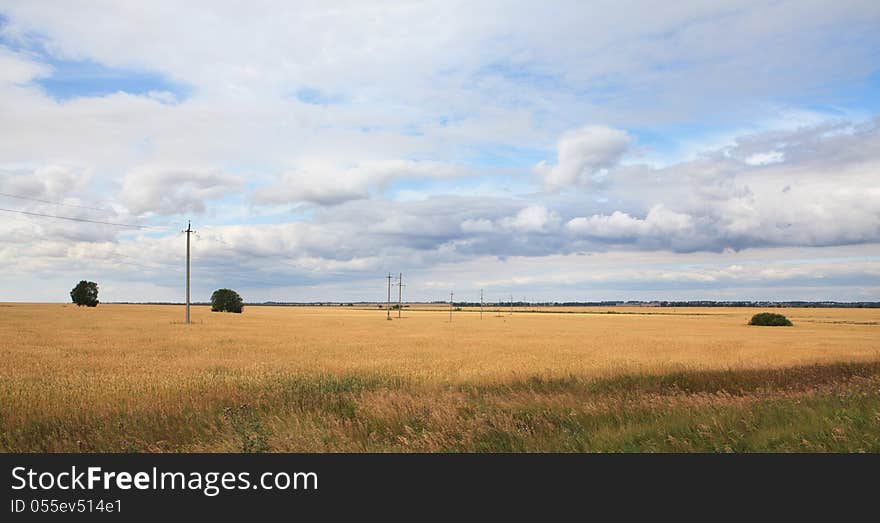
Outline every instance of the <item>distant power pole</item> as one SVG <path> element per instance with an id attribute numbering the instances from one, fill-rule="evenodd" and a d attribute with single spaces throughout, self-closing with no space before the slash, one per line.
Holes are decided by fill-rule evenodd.
<path id="1" fill-rule="evenodd" d="M 450 301 L 449 316 L 449 320 L 450 324 L 452 322 L 453 304 L 453 299 L 454 293 L 450 291 Z"/>
<path id="2" fill-rule="evenodd" d="M 513 312 L 513 296 L 511 293 L 510 298 L 510 311 L 509 315 L 512 316 Z"/>
<path id="3" fill-rule="evenodd" d="M 480 318 L 482 321 L 483 317 L 483 303 L 484 299 L 483 294 L 483 289 L 481 289 L 480 300 Z"/>
<path id="4" fill-rule="evenodd" d="M 398 318 L 401 319 L 402 303 L 402 288 L 405 286 L 402 281 L 402 273 L 399 274 L 398 289 Z"/>
<path id="5" fill-rule="evenodd" d="M 190 236 L 193 231 L 191 229 L 191 222 L 188 220 L 188 228 L 184 231 L 187 235 L 186 240 L 186 306 L 185 323 L 190 325 L 190 252 Z"/>
<path id="6" fill-rule="evenodd" d="M 391 320 L 391 314 L 390 316 L 391 308 L 390 302 L 391 296 L 391 283 L 392 277 L 391 273 L 388 273 L 387 278 L 388 283 L 387 286 L 387 293 L 386 310 L 387 314 L 386 316 L 387 320 Z"/>

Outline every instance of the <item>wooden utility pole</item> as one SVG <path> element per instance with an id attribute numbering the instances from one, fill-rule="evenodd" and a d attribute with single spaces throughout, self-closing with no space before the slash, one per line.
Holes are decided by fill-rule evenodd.
<path id="1" fill-rule="evenodd" d="M 482 321 L 483 317 L 483 303 L 484 299 L 483 294 L 483 289 L 481 289 L 480 300 L 480 318 Z"/>
<path id="2" fill-rule="evenodd" d="M 186 240 L 186 304 L 185 323 L 190 325 L 190 262 L 190 236 L 193 231 L 191 229 L 191 222 L 188 220 L 188 228 L 184 231 L 187 235 Z"/>
<path id="3" fill-rule="evenodd" d="M 391 321 L 391 307 L 390 303 L 391 297 L 391 283 L 392 277 L 391 273 L 388 273 L 387 278 L 387 290 L 386 313 L 387 311 L 386 319 Z"/>
<path id="4" fill-rule="evenodd" d="M 399 274 L 398 291 L 399 291 L 398 296 L 398 318 L 400 319 L 401 317 L 402 305 L 402 289 L 404 285 L 402 281 L 402 273 Z"/>
<path id="5" fill-rule="evenodd" d="M 449 320 L 450 324 L 452 322 L 453 304 L 453 299 L 454 293 L 450 291 L 450 299 L 449 316 Z"/>

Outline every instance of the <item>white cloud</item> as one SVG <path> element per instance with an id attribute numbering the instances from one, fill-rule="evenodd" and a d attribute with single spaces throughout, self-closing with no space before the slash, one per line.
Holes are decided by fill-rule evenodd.
<path id="1" fill-rule="evenodd" d="M 340 169 L 333 164 L 321 161 L 305 162 L 303 167 L 294 171 L 281 174 L 275 184 L 257 190 L 253 199 L 259 203 L 281 204 L 307 202 L 322 205 L 332 205 L 351 200 L 369 198 L 371 189 L 381 189 L 391 182 L 404 179 L 438 178 L 451 178 L 468 174 L 465 170 L 436 162 L 419 162 L 403 160 L 366 161 L 348 169 Z"/>
<path id="2" fill-rule="evenodd" d="M 667 208 L 662 204 L 657 204 L 651 208 L 644 219 L 635 218 L 626 213 L 616 211 L 609 215 L 595 215 L 588 217 L 577 217 L 567 222 L 566 226 L 573 234 L 608 240 L 626 241 L 643 237 L 651 237 L 659 239 L 672 239 L 693 234 L 695 226 L 693 217 L 687 214 L 675 212 Z"/>
<path id="3" fill-rule="evenodd" d="M 86 186 L 90 179 L 90 173 L 79 171 L 67 166 L 53 165 L 45 165 L 26 172 L 13 172 L 3 175 L 0 179 L 0 188 L 3 192 L 25 197 L 56 201 L 65 199 Z"/>
<path id="4" fill-rule="evenodd" d="M 566 227 L 573 233 L 581 235 L 608 239 L 619 238 L 636 238 L 643 230 L 644 220 L 640 220 L 620 211 L 615 211 L 610 215 L 594 215 L 590 217 L 577 217 L 567 222 Z"/>
<path id="5" fill-rule="evenodd" d="M 122 183 L 121 198 L 131 213 L 138 215 L 147 214 L 169 215 L 205 212 L 205 201 L 219 199 L 242 187 L 244 181 L 232 175 L 211 169 L 191 169 L 167 168 L 151 166 L 138 168 L 128 173 Z"/>
<path id="6" fill-rule="evenodd" d="M 631 137 L 624 131 L 602 126 L 588 126 L 576 131 L 569 132 L 559 141 L 556 164 L 551 166 L 542 161 L 535 167 L 535 171 L 543 180 L 546 187 L 550 189 L 557 189 L 575 185 L 585 185 L 590 182 L 590 178 L 600 170 L 611 167 L 617 163 L 632 141 Z"/>
<path id="7" fill-rule="evenodd" d="M 669 250 L 676 266 L 733 250 L 739 257 L 758 248 L 774 267 L 767 277 L 776 283 L 793 273 L 807 287 L 819 273 L 843 281 L 844 273 L 814 270 L 798 273 L 783 257 L 808 257 L 830 246 L 872 256 L 880 239 L 879 133 L 858 102 L 831 115 L 794 107 L 780 120 L 770 99 L 807 100 L 811 106 L 837 108 L 840 94 L 875 70 L 880 8 L 876 2 L 695 4 L 607 6 L 597 10 L 576 2 L 556 6 L 560 15 L 535 25 L 543 5 L 485 2 L 462 9 L 455 3 L 264 5 L 158 2 L 146 9 L 133 4 L 76 2 L 54 7 L 32 2 L 4 3 L 0 65 L 0 187 L 9 192 L 73 204 L 109 201 L 106 215 L 72 207 L 69 216 L 152 222 L 151 216 L 204 212 L 203 222 L 220 215 L 243 222 L 239 227 L 213 228 L 204 222 L 198 253 L 221 255 L 218 267 L 237 277 L 246 266 L 253 278 L 318 289 L 344 289 L 344 282 L 368 282 L 372 273 L 410 267 L 432 281 L 456 281 L 444 275 L 444 263 L 461 270 L 476 260 L 471 281 L 506 270 L 502 259 L 518 259 L 508 281 L 544 285 L 534 273 L 559 273 L 556 290 L 584 271 L 577 251 L 608 260 L 606 281 L 685 281 L 689 272 L 670 265 L 656 253 Z M 11 216 L 1 224 L 0 256 L 16 279 L 31 285 L 77 260 L 76 270 L 95 268 L 124 282 L 141 256 L 179 266 L 180 237 L 142 238 L 112 228 Z M 157 77 L 182 88 L 59 97 L 48 81 L 84 64 Z M 653 147 L 667 160 L 663 169 L 635 163 L 634 158 Z M 305 87 L 327 94 L 327 104 L 306 104 L 296 96 Z M 719 269 L 694 275 L 693 283 L 737 280 Z M 732 255 L 724 260 L 749 282 L 756 270 Z M 840 283 L 861 296 L 876 296 L 877 283 Z M 143 275 L 180 283 L 157 265 Z M 615 259 L 640 266 L 614 272 Z M 724 136 L 717 147 L 706 147 L 711 136 Z M 854 263 L 851 274 L 874 277 Z M 106 252 L 109 262 L 97 266 L 94 257 Z M 144 282 L 137 292 L 162 292 Z M 681 157 L 690 142 L 694 159 Z M 20 209 L 47 207 L 22 201 Z M 586 184 L 589 191 L 564 191 Z"/>
<path id="8" fill-rule="evenodd" d="M 522 209 L 514 216 L 505 218 L 500 220 L 501 226 L 523 233 L 543 233 L 548 232 L 556 227 L 559 222 L 559 216 L 554 212 L 541 205 L 532 205 Z"/>
<path id="9" fill-rule="evenodd" d="M 770 151 L 772 152 L 757 153 L 750 155 L 744 160 L 747 164 L 755 166 L 767 165 L 784 161 L 784 154 L 778 151 Z"/>
<path id="10" fill-rule="evenodd" d="M 14 53 L 0 44 L 0 86 L 19 85 L 28 83 L 36 78 L 48 76 L 51 72 L 51 68 L 47 65 L 40 63 L 18 53 Z"/>
<path id="11" fill-rule="evenodd" d="M 491 220 L 485 219 L 466 219 L 461 224 L 461 228 L 462 232 L 472 234 L 488 233 L 494 231 L 494 225 Z"/>

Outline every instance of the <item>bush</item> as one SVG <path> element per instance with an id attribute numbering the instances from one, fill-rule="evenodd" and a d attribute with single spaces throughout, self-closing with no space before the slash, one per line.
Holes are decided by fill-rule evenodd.
<path id="1" fill-rule="evenodd" d="M 764 326 L 792 326 L 791 321 L 781 314 L 764 312 L 756 314 L 750 319 L 749 325 Z"/>
<path id="2" fill-rule="evenodd" d="M 98 283 L 82 280 L 71 290 L 70 294 L 72 302 L 78 306 L 96 307 L 99 303 L 98 296 Z"/>
<path id="3" fill-rule="evenodd" d="M 212 312 L 226 312 L 241 313 L 243 308 L 243 301 L 239 294 L 233 290 L 224 288 L 214 291 L 211 297 Z"/>

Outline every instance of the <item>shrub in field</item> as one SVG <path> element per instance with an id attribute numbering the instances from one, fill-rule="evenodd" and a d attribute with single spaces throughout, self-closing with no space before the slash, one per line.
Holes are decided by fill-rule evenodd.
<path id="1" fill-rule="evenodd" d="M 243 308 L 243 301 L 239 294 L 232 289 L 217 289 L 211 296 L 212 312 L 224 311 L 226 312 L 241 313 Z"/>
<path id="2" fill-rule="evenodd" d="M 72 302 L 78 306 L 96 307 L 99 303 L 98 296 L 98 283 L 82 280 L 71 290 L 70 294 Z"/>
<path id="3" fill-rule="evenodd" d="M 756 314 L 750 319 L 749 325 L 764 326 L 792 326 L 791 321 L 781 314 L 764 312 Z"/>

